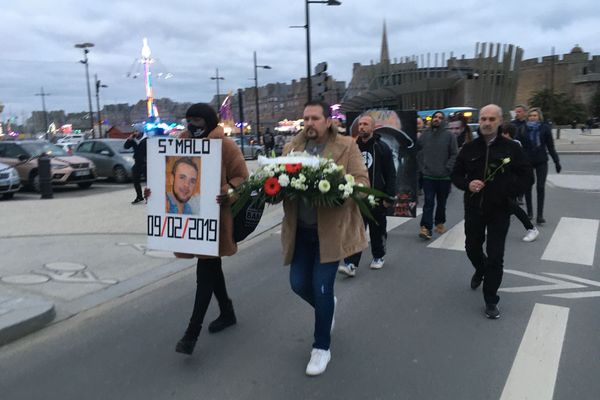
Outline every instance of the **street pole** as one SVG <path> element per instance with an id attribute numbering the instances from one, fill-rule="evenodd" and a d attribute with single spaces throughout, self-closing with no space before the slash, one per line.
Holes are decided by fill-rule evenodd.
<path id="1" fill-rule="evenodd" d="M 306 40 L 306 44 L 307 66 L 307 100 L 309 103 L 312 99 L 312 93 L 311 70 L 311 62 L 310 29 L 309 8 L 310 0 L 305 0 L 305 18 Z"/>
<path id="2" fill-rule="evenodd" d="M 94 43 L 84 43 L 76 44 L 75 47 L 83 49 L 84 55 L 84 60 L 80 60 L 80 64 L 81 63 L 85 65 L 87 88 L 88 100 L 90 121 L 91 125 L 92 134 L 92 138 L 95 138 L 94 123 L 94 119 L 92 106 L 91 93 L 89 78 L 88 57 L 87 55 L 89 52 L 88 48 L 94 47 Z"/>
<path id="3" fill-rule="evenodd" d="M 341 5 L 341 2 L 337 0 L 305 0 L 305 26 L 290 26 L 290 28 L 304 28 L 306 31 L 306 45 L 307 67 L 307 97 L 308 101 L 312 101 L 312 90 L 311 67 L 310 25 L 309 4 L 325 4 L 328 6 L 337 6 Z"/>
<path id="4" fill-rule="evenodd" d="M 34 94 L 37 96 L 41 96 L 42 100 L 42 107 L 44 119 L 45 127 L 45 139 L 48 140 L 48 128 L 49 124 L 48 123 L 48 118 L 45 103 L 45 97 L 51 95 L 50 93 L 45 93 L 43 87 L 41 87 L 41 89 L 40 93 Z"/>
<path id="5" fill-rule="evenodd" d="M 220 92 L 219 81 L 221 80 L 225 80 L 225 78 L 219 76 L 219 71 L 217 67 L 216 69 L 216 74 L 214 77 L 210 77 L 211 80 L 216 80 L 217 98 L 217 113 L 219 113 L 220 108 L 221 104 L 220 99 Z"/>
<path id="6" fill-rule="evenodd" d="M 96 93 L 97 110 L 97 114 L 99 129 L 99 135 L 100 139 L 103 135 L 102 134 L 102 121 L 100 105 L 99 96 L 99 92 L 101 87 L 103 88 L 107 88 L 108 86 L 104 84 L 101 84 L 101 81 L 97 79 L 97 74 L 95 74 L 95 86 L 96 90 L 95 95 Z"/>
<path id="7" fill-rule="evenodd" d="M 244 123 L 243 104 L 243 93 L 242 89 L 238 89 L 238 98 L 239 108 L 240 130 L 240 139 L 241 151 L 245 159 L 244 150 L 244 136 L 243 127 Z"/>
<path id="8" fill-rule="evenodd" d="M 273 69 L 268 65 L 257 65 L 257 56 L 255 50 L 253 54 L 254 56 L 254 72 L 255 94 L 256 120 L 256 126 L 257 140 L 260 145 L 261 143 L 260 123 L 259 100 L 258 84 L 257 77 L 257 68 L 269 69 Z"/>

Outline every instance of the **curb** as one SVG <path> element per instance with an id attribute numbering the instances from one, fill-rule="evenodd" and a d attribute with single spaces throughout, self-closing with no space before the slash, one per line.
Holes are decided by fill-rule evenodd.
<path id="1" fill-rule="evenodd" d="M 0 300 L 0 346 L 20 338 L 33 332 L 41 329 L 53 320 L 55 316 L 55 308 L 53 303 L 38 298 L 30 297 L 2 297 Z"/>
<path id="2" fill-rule="evenodd" d="M 587 150 L 589 151 L 583 150 L 557 150 L 557 154 L 572 155 L 600 155 L 600 150 Z"/>

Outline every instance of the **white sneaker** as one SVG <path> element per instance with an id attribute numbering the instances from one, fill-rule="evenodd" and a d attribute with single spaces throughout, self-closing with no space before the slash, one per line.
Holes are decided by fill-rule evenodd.
<path id="1" fill-rule="evenodd" d="M 334 307 L 332 321 L 330 330 L 330 334 L 332 333 L 335 325 L 335 315 L 337 303 L 337 297 L 334 296 Z"/>
<path id="2" fill-rule="evenodd" d="M 316 376 L 321 374 L 325 371 L 328 364 L 331 358 L 330 350 L 325 350 L 313 348 L 311 352 L 311 357 L 309 362 L 306 368 L 306 374 L 310 376 Z"/>
<path id="3" fill-rule="evenodd" d="M 374 258 L 370 265 L 370 268 L 373 269 L 380 269 L 383 267 L 384 263 L 384 259 L 382 258 Z"/>
<path id="4" fill-rule="evenodd" d="M 353 263 L 349 263 L 347 264 L 343 264 L 339 265 L 338 269 L 338 273 L 342 273 L 345 274 L 350 277 L 354 277 L 356 274 L 356 268 L 354 264 Z"/>
<path id="5" fill-rule="evenodd" d="M 532 229 L 527 230 L 527 234 L 524 236 L 522 240 L 525 242 L 531 242 L 535 241 L 539 234 L 539 230 L 535 227 Z"/>

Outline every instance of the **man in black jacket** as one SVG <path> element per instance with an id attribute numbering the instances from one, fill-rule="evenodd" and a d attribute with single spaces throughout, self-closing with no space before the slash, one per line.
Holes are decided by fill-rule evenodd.
<path id="1" fill-rule="evenodd" d="M 391 197 L 395 197 L 396 172 L 391 149 L 381 140 L 379 135 L 374 133 L 375 122 L 372 116 L 364 115 L 359 118 L 358 127 L 359 135 L 357 139 L 357 143 L 367 166 L 371 187 L 387 194 Z M 371 209 L 374 220 L 364 219 L 365 224 L 369 229 L 373 259 L 370 265 L 371 269 L 381 269 L 384 264 L 385 249 L 387 236 L 386 208 L 391 207 L 391 202 L 382 199 L 381 203 Z M 343 264 L 339 266 L 338 272 L 354 277 L 361 258 L 361 251 L 345 259 Z"/>
<path id="2" fill-rule="evenodd" d="M 470 143 L 465 144 L 458 155 L 451 177 L 455 186 L 464 191 L 466 249 L 467 255 L 476 270 L 471 280 L 471 288 L 476 289 L 482 282 L 486 317 L 493 319 L 499 318 L 500 314 L 498 307 L 499 298 L 497 292 L 502 280 L 505 242 L 510 222 L 510 200 L 528 189 L 533 182 L 532 169 L 519 145 L 498 135 L 498 129 L 502 123 L 502 109 L 496 105 L 490 104 L 480 109 L 479 126 L 479 137 Z M 486 241 L 486 252 L 481 248 Z"/>
<path id="3" fill-rule="evenodd" d="M 146 147 L 147 136 L 135 131 L 126 141 L 124 144 L 125 149 L 133 148 L 134 156 L 133 154 L 134 161 L 134 165 L 132 168 L 132 178 L 137 197 L 132 202 L 133 205 L 144 201 L 144 199 L 141 187 L 141 176 L 146 175 L 147 169 L 146 159 L 147 155 L 147 145 Z"/>

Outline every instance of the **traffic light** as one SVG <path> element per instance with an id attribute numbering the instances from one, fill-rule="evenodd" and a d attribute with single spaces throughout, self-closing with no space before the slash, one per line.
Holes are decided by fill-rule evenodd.
<path id="1" fill-rule="evenodd" d="M 313 91 L 313 95 L 314 99 L 320 100 L 324 100 L 324 96 L 327 90 L 327 85 L 329 77 L 326 72 L 327 68 L 327 62 L 322 62 L 317 64 L 315 68 L 315 74 L 312 80 Z"/>

